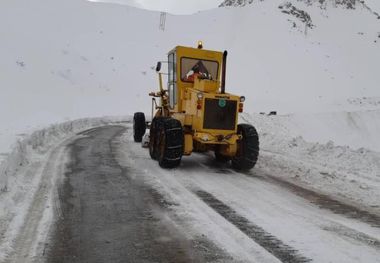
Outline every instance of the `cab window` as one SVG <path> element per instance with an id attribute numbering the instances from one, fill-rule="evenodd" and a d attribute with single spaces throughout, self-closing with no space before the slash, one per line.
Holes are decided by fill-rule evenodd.
<path id="1" fill-rule="evenodd" d="M 176 84 L 176 67 L 175 60 L 176 62 L 175 53 L 170 53 L 168 57 L 168 85 L 169 99 L 169 103 L 171 109 L 172 107 L 172 110 L 177 103 Z"/>
<path id="2" fill-rule="evenodd" d="M 203 79 L 216 80 L 217 80 L 218 70 L 219 65 L 218 62 L 214 61 L 198 59 L 184 57 L 182 58 L 181 59 L 181 80 L 185 82 L 193 82 L 196 76 Z"/>

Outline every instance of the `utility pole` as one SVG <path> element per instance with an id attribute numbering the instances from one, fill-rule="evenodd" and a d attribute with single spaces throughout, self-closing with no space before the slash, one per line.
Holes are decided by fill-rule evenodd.
<path id="1" fill-rule="evenodd" d="M 166 12 L 161 12 L 160 17 L 160 22 L 159 29 L 163 31 L 165 31 L 166 17 Z"/>

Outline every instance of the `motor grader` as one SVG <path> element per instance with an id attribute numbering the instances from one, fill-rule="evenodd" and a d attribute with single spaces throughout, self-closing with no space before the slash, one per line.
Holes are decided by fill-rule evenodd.
<path id="1" fill-rule="evenodd" d="M 148 145 L 151 158 L 157 160 L 160 166 L 164 168 L 173 168 L 179 166 L 183 156 L 189 155 L 193 152 L 199 152 L 214 151 L 216 159 L 221 162 L 227 162 L 231 161 L 233 168 L 240 170 L 249 170 L 255 166 L 259 152 L 259 140 L 257 130 L 251 124 L 238 124 L 238 114 L 243 112 L 243 104 L 246 98 L 225 92 L 227 51 L 221 52 L 203 49 L 203 45 L 200 41 L 197 48 L 178 46 L 168 53 L 167 89 L 163 88 L 163 74 L 161 70 L 162 62 L 158 62 L 156 69 L 159 79 L 159 91 L 149 93 L 152 98 L 152 122 L 147 122 L 143 112 L 135 112 L 133 122 L 133 133 L 135 142 L 141 142 L 148 127 L 149 129 L 149 140 Z M 158 104 L 156 98 L 160 99 Z"/>

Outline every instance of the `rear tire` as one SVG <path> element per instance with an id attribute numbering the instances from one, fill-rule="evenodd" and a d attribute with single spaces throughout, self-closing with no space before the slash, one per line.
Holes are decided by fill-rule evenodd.
<path id="1" fill-rule="evenodd" d="M 144 113 L 140 112 L 136 112 L 134 115 L 133 122 L 133 131 L 134 141 L 137 142 L 141 142 L 144 135 L 146 131 L 146 124 L 145 117 Z"/>
<path id="2" fill-rule="evenodd" d="M 158 139 L 156 144 L 157 148 L 157 158 L 160 166 L 164 168 L 174 168 L 180 165 L 181 159 L 183 154 L 184 140 L 184 135 L 182 127 L 181 122 L 175 119 L 171 118 L 164 118 L 158 122 L 156 127 L 157 129 L 156 138 Z"/>
<path id="3" fill-rule="evenodd" d="M 259 153 L 259 139 L 258 134 L 256 130 L 252 125 L 246 124 L 238 124 L 238 134 L 242 135 L 242 139 L 238 141 L 238 147 L 237 151 L 236 156 L 232 158 L 232 165 L 234 169 L 241 170 L 247 170 L 252 169 L 255 165 L 258 159 Z"/>

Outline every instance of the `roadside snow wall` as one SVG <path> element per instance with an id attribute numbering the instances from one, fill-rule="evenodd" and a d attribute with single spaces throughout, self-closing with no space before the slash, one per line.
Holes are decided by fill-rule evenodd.
<path id="1" fill-rule="evenodd" d="M 373 111 L 346 112 L 300 115 L 300 114 L 281 116 L 251 115 L 243 114 L 241 121 L 251 123 L 257 128 L 260 138 L 260 156 L 256 169 L 262 169 L 270 175 L 282 178 L 307 188 L 323 193 L 343 202 L 348 202 L 359 207 L 364 207 L 369 211 L 380 214 L 380 148 L 377 142 L 380 126 L 380 110 Z"/>
<path id="2" fill-rule="evenodd" d="M 0 165 L 0 262 L 3 262 L 14 250 L 14 243 L 18 234 L 26 219 L 28 212 L 35 197 L 39 193 L 40 189 L 43 171 L 49 164 L 49 158 L 52 150 L 79 132 L 93 128 L 109 124 L 120 124 L 130 121 L 131 117 L 105 117 L 101 118 L 90 118 L 75 120 L 53 125 L 47 128 L 35 131 L 23 139 L 18 141 L 11 152 Z M 50 177 L 55 178 L 56 174 L 51 174 Z"/>
<path id="3" fill-rule="evenodd" d="M 16 178 L 19 171 L 30 163 L 33 156 L 44 154 L 54 145 L 63 139 L 81 131 L 94 127 L 119 122 L 130 121 L 130 117 L 105 117 L 103 118 L 88 118 L 56 124 L 44 129 L 36 131 L 25 138 L 16 142 L 11 153 L 10 153 L 0 165 L 0 193 L 10 191 L 16 184 Z"/>
<path id="4" fill-rule="evenodd" d="M 264 122 L 263 125 L 267 126 L 272 124 L 277 126 L 273 128 L 274 136 L 281 138 L 281 136 L 290 136 L 294 138 L 301 136 L 308 142 L 325 144 L 331 141 L 336 145 L 343 146 L 348 146 L 352 149 L 357 149 L 364 148 L 373 151 L 380 152 L 380 142 L 379 138 L 380 124 L 380 109 L 375 110 L 346 111 L 308 114 L 304 114 L 300 113 L 273 117 Z"/>

